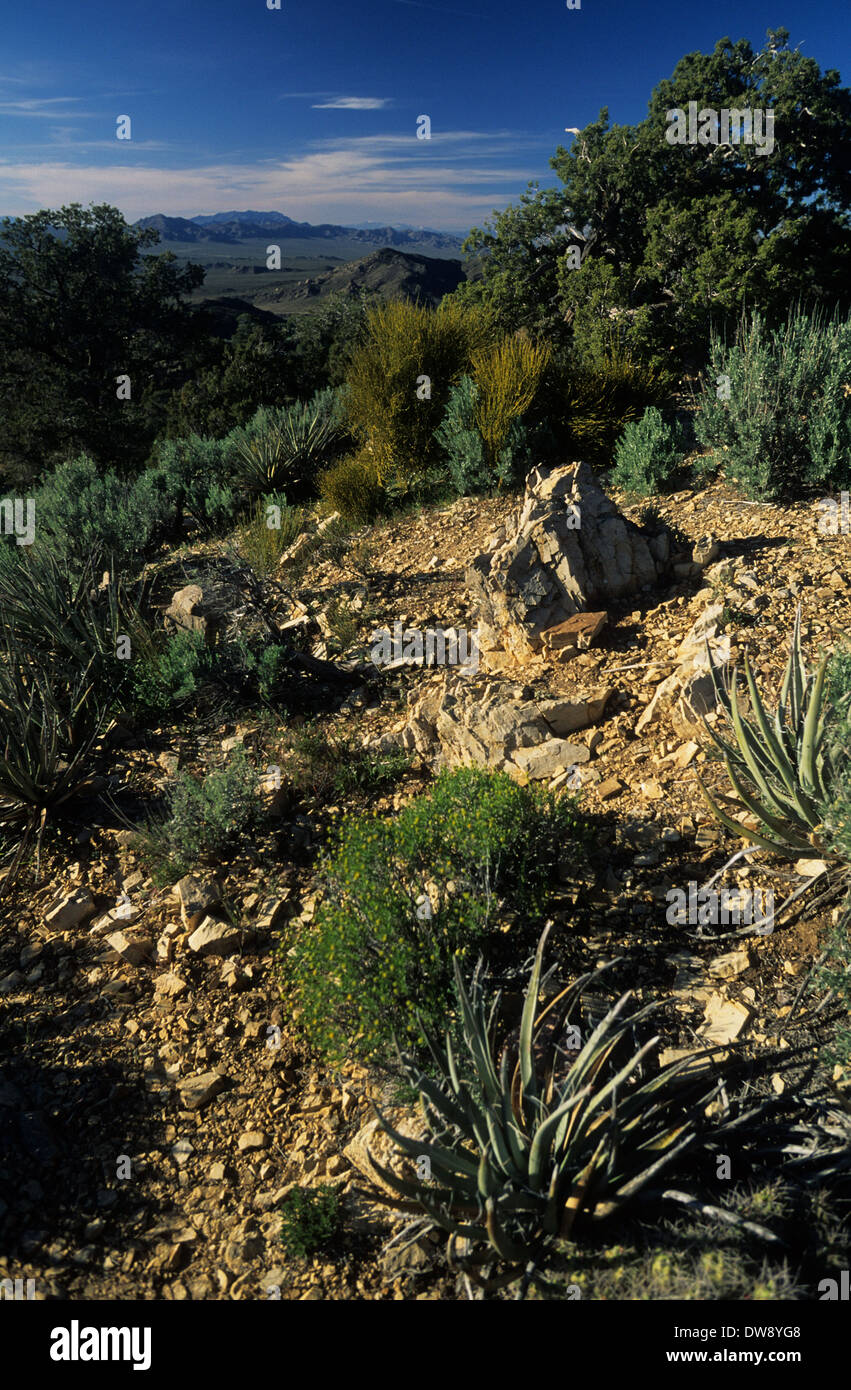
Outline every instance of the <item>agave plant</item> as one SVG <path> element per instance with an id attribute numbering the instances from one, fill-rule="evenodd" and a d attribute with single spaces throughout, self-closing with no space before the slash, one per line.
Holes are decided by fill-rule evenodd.
<path id="1" fill-rule="evenodd" d="M 403 1070 L 418 1092 L 429 1138 L 421 1140 L 402 1135 L 378 1111 L 380 1124 L 402 1152 L 419 1164 L 426 1158 L 430 1181 L 404 1179 L 372 1158 L 374 1169 L 400 1200 L 379 1197 L 389 1205 L 421 1214 L 426 1226 L 447 1231 L 449 1264 L 459 1257 L 459 1241 L 468 1243 L 462 1264 L 482 1284 L 477 1268 L 493 1260 L 509 1266 L 491 1285 L 523 1277 L 536 1279 L 559 1241 L 572 1237 L 578 1219 L 609 1217 L 696 1139 L 698 1118 L 720 1085 L 705 1068 L 683 1076 L 693 1057 L 650 1073 L 647 1063 L 658 1037 L 636 1048 L 631 1040 L 634 1028 L 656 1005 L 625 1012 L 632 995 L 626 993 L 607 1013 L 571 1060 L 558 1042 L 564 1023 L 586 986 L 600 971 L 583 976 L 539 1012 L 538 1001 L 546 928 L 540 940 L 526 994 L 516 1049 L 505 1045 L 496 1063 L 494 1041 L 499 996 L 487 1010 L 477 978 L 468 995 L 456 960 L 455 973 L 466 1057 L 460 1066 L 448 1032 L 442 1049 L 428 1040 L 439 1081 L 425 1074 L 410 1055 L 402 1054 Z"/>
<path id="2" fill-rule="evenodd" d="M 110 710 L 115 709 L 130 664 L 117 658 L 117 640 L 122 633 L 130 635 L 134 654 L 143 646 L 144 628 L 138 610 L 115 581 L 96 586 L 97 562 L 92 558 L 79 578 L 72 578 L 49 551 L 39 549 L 28 555 L 0 554 L 0 827 L 18 832 L 12 844 L 13 867 L 3 882 L 8 888 L 37 827 L 39 845 L 48 814 L 85 789 L 90 779 L 92 751 L 108 727 Z"/>
<path id="3" fill-rule="evenodd" d="M 790 652 L 779 700 L 773 719 L 768 715 L 746 655 L 744 661 L 744 673 L 753 718 L 746 718 L 740 709 L 738 671 L 734 669 L 731 681 L 720 680 L 710 658 L 709 665 L 717 697 L 731 724 L 736 742 L 725 741 L 706 723 L 709 734 L 721 752 L 736 798 L 723 798 L 733 811 L 747 812 L 757 820 L 759 829 L 743 823 L 721 808 L 698 776 L 700 787 L 715 816 L 730 831 L 760 847 L 791 859 L 815 851 L 827 861 L 836 857 L 823 839 L 822 813 L 835 775 L 828 745 L 825 679 L 828 657 L 824 657 L 814 675 L 807 671 L 801 644 L 801 606 L 796 613 Z"/>

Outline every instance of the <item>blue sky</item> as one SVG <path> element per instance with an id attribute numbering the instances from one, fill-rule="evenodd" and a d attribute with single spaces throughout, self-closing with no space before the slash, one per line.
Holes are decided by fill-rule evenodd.
<path id="1" fill-rule="evenodd" d="M 552 182 L 547 160 L 570 127 L 583 127 L 606 104 L 614 121 L 633 122 L 644 116 L 650 91 L 686 51 L 710 51 L 719 37 L 748 38 L 758 48 L 768 28 L 788 27 L 792 43 L 851 83 L 851 31 L 847 0 L 812 0 L 798 7 L 754 0 L 731 21 L 726 8 L 664 0 L 581 0 L 581 9 L 568 10 L 565 0 L 458 0 L 282 1 L 279 12 L 257 0 L 38 0 L 7 10 L 0 60 L 0 214 L 17 215 L 74 201 L 114 203 L 129 220 L 157 212 L 183 216 L 245 208 L 278 210 L 300 220 L 348 223 L 374 221 L 466 229 L 516 198 L 531 178 Z M 130 115 L 132 140 L 116 140 L 116 117 Z M 416 119 L 428 114 L 433 138 L 417 140 Z"/>

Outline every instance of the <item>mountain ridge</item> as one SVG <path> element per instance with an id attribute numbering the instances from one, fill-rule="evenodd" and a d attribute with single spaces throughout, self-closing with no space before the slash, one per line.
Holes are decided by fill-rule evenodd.
<path id="1" fill-rule="evenodd" d="M 460 251 L 463 238 L 454 234 L 429 229 L 397 228 L 390 226 L 345 226 L 341 224 L 298 222 L 279 212 L 257 212 L 249 211 L 203 215 L 191 218 L 172 217 L 159 213 L 140 218 L 132 225 L 143 228 L 154 227 L 164 240 L 187 243 L 217 242 L 235 245 L 267 234 L 283 239 L 309 239 L 321 242 L 344 237 L 367 245 L 401 247 L 413 245 Z"/>

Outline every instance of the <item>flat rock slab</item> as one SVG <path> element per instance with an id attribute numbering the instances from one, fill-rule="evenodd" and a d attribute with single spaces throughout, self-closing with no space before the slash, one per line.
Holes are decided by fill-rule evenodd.
<path id="1" fill-rule="evenodd" d="M 228 1079 L 225 1074 L 217 1071 L 212 1071 L 191 1076 L 178 1083 L 178 1087 L 183 1106 L 189 1110 L 201 1110 L 225 1089 Z"/>
<path id="2" fill-rule="evenodd" d="M 401 738 L 403 745 L 432 760 L 436 766 L 474 766 L 511 772 L 512 768 L 525 767 L 524 756 L 538 745 L 548 745 L 549 753 L 533 755 L 536 767 L 553 758 L 554 771 L 588 760 L 590 751 L 583 745 L 575 744 L 576 752 L 567 762 L 557 760 L 565 737 L 600 722 L 612 691 L 610 687 L 577 688 L 568 696 L 545 699 L 536 698 L 530 689 L 482 673 L 474 680 L 455 672 L 442 676 L 423 691 L 421 687 L 411 696 L 408 723 Z"/>
<path id="3" fill-rule="evenodd" d="M 229 956 L 239 948 L 240 934 L 232 925 L 206 918 L 187 939 L 188 948 L 200 956 Z"/>
<path id="4" fill-rule="evenodd" d="M 74 928 L 96 912 L 96 904 L 91 894 L 85 888 L 69 892 L 61 892 L 57 894 L 45 913 L 44 918 L 45 923 L 56 931 L 62 931 Z"/>
<path id="5" fill-rule="evenodd" d="M 588 762 L 591 754 L 584 744 L 571 743 L 563 739 L 551 739 L 532 747 L 516 749 L 512 757 L 512 763 L 530 780 L 549 780 L 559 772 Z M 506 770 L 512 775 L 511 765 L 507 763 Z"/>
<path id="6" fill-rule="evenodd" d="M 578 651 L 588 650 L 609 619 L 606 611 L 575 614 L 541 633 L 542 651 L 545 658 L 557 661 L 563 661 L 570 658 Z"/>
<path id="7" fill-rule="evenodd" d="M 751 1012 L 745 1005 L 718 994 L 713 994 L 707 1001 L 705 1007 L 705 1022 L 698 1031 L 698 1037 L 707 1045 L 717 1044 L 722 1045 L 735 1041 L 750 1022 Z"/>
<path id="8" fill-rule="evenodd" d="M 734 978 L 748 969 L 751 964 L 750 955 L 745 947 L 734 951 L 726 953 L 715 958 L 709 963 L 708 970 L 710 975 L 719 979 Z"/>

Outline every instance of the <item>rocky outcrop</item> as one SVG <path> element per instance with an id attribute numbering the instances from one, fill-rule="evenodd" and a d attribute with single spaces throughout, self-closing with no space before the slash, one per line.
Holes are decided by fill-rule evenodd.
<path id="1" fill-rule="evenodd" d="M 496 679 L 471 680 L 468 676 L 455 672 L 446 674 L 413 697 L 407 726 L 402 735 L 402 744 L 433 762 L 435 766 L 473 766 L 507 771 L 519 781 L 550 779 L 562 771 L 589 761 L 590 752 L 586 742 L 572 736 L 601 720 L 611 691 L 607 688 L 577 689 L 568 696 L 538 699 L 529 688 Z"/>
<path id="2" fill-rule="evenodd" d="M 224 595 L 213 586 L 203 586 L 192 582 L 176 592 L 165 614 L 166 621 L 185 630 L 203 633 L 206 644 L 212 646 L 227 617 L 228 604 Z"/>
<path id="3" fill-rule="evenodd" d="M 715 683 L 710 667 L 710 656 L 717 680 L 723 680 L 732 655 L 730 636 L 717 634 L 723 613 L 723 603 L 717 602 L 708 606 L 697 618 L 677 651 L 678 666 L 657 688 L 635 725 L 635 733 L 639 735 L 667 709 L 674 727 L 681 736 L 687 737 L 695 730 L 702 730 L 703 717 L 717 710 Z"/>
<path id="4" fill-rule="evenodd" d="M 611 600 L 654 586 L 667 571 L 670 547 L 667 530 L 651 536 L 624 517 L 602 490 L 588 465 L 582 462 L 557 467 L 539 468 L 530 473 L 517 522 L 507 535 L 497 533 L 491 549 L 475 559 L 466 577 L 479 613 L 481 652 L 503 650 L 521 664 L 545 652 L 560 654 L 558 660 L 592 641 L 606 617 L 602 610 L 590 615 Z M 563 625 L 578 614 L 588 614 L 589 621 L 580 622 L 574 634 Z"/>

